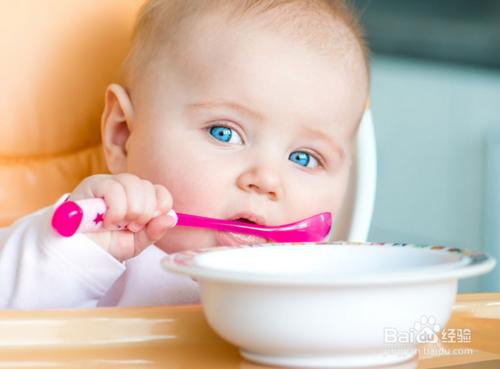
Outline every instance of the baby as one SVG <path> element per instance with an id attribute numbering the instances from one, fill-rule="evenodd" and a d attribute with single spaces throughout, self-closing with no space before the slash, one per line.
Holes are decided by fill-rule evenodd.
<path id="1" fill-rule="evenodd" d="M 102 141 L 110 175 L 97 175 L 84 179 L 69 196 L 71 201 L 102 196 L 108 205 L 103 232 L 76 235 L 70 238 L 59 237 L 50 227 L 52 212 L 67 196 L 51 207 L 25 217 L 0 233 L 0 307 L 30 308 L 176 304 L 198 302 L 197 283 L 189 278 L 168 273 L 161 269 L 160 261 L 167 253 L 196 248 L 266 241 L 255 237 L 184 227 L 173 227 L 175 221 L 167 213 L 172 208 L 180 212 L 227 219 L 246 219 L 269 225 L 289 223 L 325 211 L 336 214 L 340 209 L 348 181 L 354 138 L 368 101 L 369 71 L 367 52 L 358 21 L 343 0 L 151 0 L 144 5 L 138 19 L 130 52 L 124 63 L 121 83 L 108 86 L 102 118 Z M 119 230 L 116 225 L 127 223 L 127 229 Z"/>

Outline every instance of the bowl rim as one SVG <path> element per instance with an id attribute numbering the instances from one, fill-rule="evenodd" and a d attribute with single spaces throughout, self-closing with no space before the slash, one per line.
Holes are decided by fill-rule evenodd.
<path id="1" fill-rule="evenodd" d="M 337 241 L 339 242 L 305 243 L 268 243 L 249 245 L 225 246 L 180 251 L 166 256 L 161 262 L 163 268 L 169 271 L 184 274 L 201 281 L 214 281 L 230 283 L 277 286 L 339 286 L 386 285 L 416 283 L 443 280 L 453 280 L 485 274 L 493 269 L 496 263 L 494 259 L 479 251 L 470 251 L 459 248 L 436 245 L 425 245 L 406 243 L 362 242 Z M 313 275 L 309 276 L 288 274 L 275 275 L 267 273 L 257 273 L 222 270 L 199 264 L 196 259 L 203 254 L 232 250 L 254 248 L 294 246 L 298 245 L 309 246 L 315 245 L 320 246 L 391 247 L 416 249 L 439 253 L 455 253 L 460 256 L 458 261 L 448 263 L 412 268 L 406 271 L 400 271 L 379 273 L 373 272 L 356 275 L 323 277 L 319 275 Z"/>

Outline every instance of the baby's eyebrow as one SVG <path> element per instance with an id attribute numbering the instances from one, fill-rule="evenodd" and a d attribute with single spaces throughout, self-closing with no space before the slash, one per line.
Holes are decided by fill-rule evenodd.
<path id="1" fill-rule="evenodd" d="M 319 139 L 325 141 L 329 147 L 331 147 L 340 157 L 342 160 L 345 156 L 345 151 L 331 136 L 324 132 L 313 128 L 308 126 L 302 126 L 301 133 L 310 137 L 314 139 Z"/>
<path id="2" fill-rule="evenodd" d="M 264 121 L 264 116 L 260 113 L 247 107 L 246 107 L 239 103 L 231 101 L 226 101 L 220 100 L 222 101 L 214 101 L 198 102 L 189 104 L 188 107 L 189 110 L 210 109 L 220 108 L 224 108 L 233 110 L 248 116 L 253 119 L 259 121 Z"/>

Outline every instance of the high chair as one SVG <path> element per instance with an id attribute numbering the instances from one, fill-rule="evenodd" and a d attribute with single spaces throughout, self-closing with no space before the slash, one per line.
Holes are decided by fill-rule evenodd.
<path id="1" fill-rule="evenodd" d="M 114 79 L 116 70 L 126 53 L 130 34 L 136 13 L 143 0 L 82 0 L 72 1 L 46 0 L 42 2 L 31 0 L 0 2 L 0 137 L 0 226 L 7 226 L 17 218 L 52 203 L 62 194 L 70 191 L 86 176 L 107 171 L 100 144 L 100 118 L 105 88 Z M 336 223 L 333 239 L 364 241 L 367 237 L 374 204 L 376 171 L 375 141 L 371 116 L 367 111 L 358 135 L 357 153 L 348 195 L 341 214 L 335 215 Z"/>

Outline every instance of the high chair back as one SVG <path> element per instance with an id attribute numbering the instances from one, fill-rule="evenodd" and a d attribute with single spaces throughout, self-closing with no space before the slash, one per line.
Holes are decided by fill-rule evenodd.
<path id="1" fill-rule="evenodd" d="M 60 195 L 71 190 L 86 176 L 106 170 L 100 146 L 100 115 L 102 110 L 106 85 L 113 80 L 116 69 L 127 50 L 129 36 L 136 12 L 143 1 L 131 0 L 73 0 L 69 1 L 51 0 L 0 1 L 0 226 L 7 225 L 18 217 L 54 202 Z"/>
<path id="2" fill-rule="evenodd" d="M 100 118 L 105 88 L 114 79 L 117 68 L 126 53 L 135 16 L 144 0 L 73 0 L 69 1 L 51 0 L 17 0 L 0 2 L 0 226 L 5 226 L 23 215 L 53 203 L 61 194 L 71 191 L 83 178 L 92 174 L 107 172 L 100 143 Z M 374 172 L 371 158 L 366 172 L 367 157 L 360 155 L 362 165 L 355 166 L 353 179 L 363 186 L 353 186 L 341 216 L 337 217 L 335 238 L 363 240 L 367 234 L 373 206 Z M 365 150 L 368 141 L 369 154 L 374 139 L 370 121 L 363 125 L 360 151 Z"/>
<path id="3" fill-rule="evenodd" d="M 359 242 L 363 242 L 367 240 L 373 213 L 376 189 L 377 167 L 376 142 L 371 111 L 367 110 L 364 115 L 357 134 L 355 155 L 351 172 L 350 180 L 343 206 L 340 213 L 334 216 L 335 222 L 332 239 L 335 240 L 346 240 Z"/>

